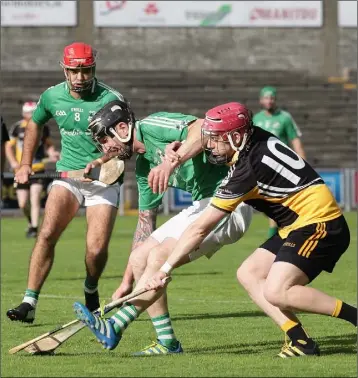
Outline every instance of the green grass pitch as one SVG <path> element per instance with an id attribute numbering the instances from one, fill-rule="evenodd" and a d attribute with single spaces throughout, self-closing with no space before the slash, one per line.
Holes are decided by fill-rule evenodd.
<path id="1" fill-rule="evenodd" d="M 76 218 L 65 232 L 57 247 L 54 266 L 40 296 L 36 320 L 33 325 L 10 322 L 5 315 L 7 309 L 20 303 L 26 284 L 29 257 L 34 241 L 25 239 L 23 231 L 26 225 L 24 219 L 6 218 L 2 220 L 1 283 L 1 377 L 134 377 L 181 377 L 218 376 L 237 377 L 262 376 L 266 377 L 321 376 L 329 377 L 356 376 L 357 369 L 356 348 L 356 330 L 348 323 L 338 319 L 303 313 L 300 317 L 308 332 L 319 342 L 322 354 L 321 358 L 308 358 L 284 360 L 275 357 L 283 344 L 283 334 L 252 302 L 236 281 L 236 269 L 245 258 L 266 238 L 268 220 L 261 215 L 255 215 L 253 223 L 247 235 L 237 244 L 225 247 L 210 260 L 203 258 L 175 271 L 169 290 L 170 309 L 176 334 L 182 343 L 185 353 L 178 356 L 163 356 L 148 358 L 131 357 L 131 353 L 139 350 L 155 339 L 155 334 L 145 313 L 129 328 L 115 351 L 102 350 L 88 329 L 83 330 L 58 349 L 55 356 L 32 356 L 24 352 L 13 355 L 8 354 L 9 349 L 73 319 L 72 304 L 77 300 L 83 301 L 82 288 L 85 275 L 84 264 L 84 248 L 85 218 Z M 347 217 L 351 232 L 351 245 L 338 264 L 333 274 L 322 274 L 312 285 L 351 304 L 356 304 L 356 244 L 356 213 L 348 213 Z M 119 283 L 126 263 L 136 222 L 136 216 L 118 218 L 110 246 L 110 257 L 100 285 L 101 299 L 108 299 Z M 160 224 L 166 220 L 160 217 Z"/>

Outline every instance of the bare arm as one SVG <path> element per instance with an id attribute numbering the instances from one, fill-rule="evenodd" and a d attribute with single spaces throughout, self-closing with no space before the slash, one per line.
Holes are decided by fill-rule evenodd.
<path id="1" fill-rule="evenodd" d="M 201 126 L 203 121 L 202 119 L 198 119 L 189 126 L 187 138 L 175 152 L 173 149 L 169 155 L 166 149 L 166 157 L 164 161 L 150 171 L 148 178 L 148 183 L 154 193 L 162 193 L 167 191 L 169 179 L 175 168 L 176 168 L 188 160 L 196 156 L 203 150 L 201 142 Z M 169 147 L 175 144 L 174 142 Z"/>
<path id="2" fill-rule="evenodd" d="M 22 157 L 20 165 L 27 165 L 31 166 L 32 164 L 34 153 L 38 146 L 40 137 L 41 137 L 41 133 L 40 126 L 38 125 L 31 119 L 28 124 L 26 128 L 23 148 Z"/>
<path id="3" fill-rule="evenodd" d="M 8 160 L 10 164 L 10 165 L 13 169 L 17 169 L 19 166 L 19 164 L 17 160 L 16 159 L 14 148 L 14 147 L 9 140 L 5 144 L 5 151 L 6 157 Z"/>
<path id="4" fill-rule="evenodd" d="M 91 170 L 92 169 L 97 167 L 105 163 L 106 163 L 115 157 L 117 157 L 118 153 L 114 152 L 110 152 L 112 153 L 107 153 L 103 155 L 95 160 L 87 164 L 87 165 L 85 168 L 84 172 L 88 174 Z"/>
<path id="5" fill-rule="evenodd" d="M 203 121 L 202 119 L 198 119 L 189 126 L 187 138 L 185 142 L 180 146 L 176 152 L 177 160 L 172 163 L 172 169 L 174 169 L 188 160 L 194 157 L 203 151 L 201 140 L 201 128 Z"/>
<path id="6" fill-rule="evenodd" d="M 306 159 L 306 158 L 302 143 L 300 138 L 296 138 L 292 140 L 291 139 L 291 144 L 293 149 L 301 158 Z"/>

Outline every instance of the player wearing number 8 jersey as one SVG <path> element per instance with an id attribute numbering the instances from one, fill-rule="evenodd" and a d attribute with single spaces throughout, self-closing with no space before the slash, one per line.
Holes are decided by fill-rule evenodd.
<path id="1" fill-rule="evenodd" d="M 293 311 L 303 311 L 338 317 L 357 326 L 357 309 L 320 291 L 306 286 L 323 271 L 332 272 L 336 263 L 348 247 L 350 240 L 349 230 L 341 211 L 325 183 L 310 165 L 271 134 L 253 125 L 251 111 L 240 103 L 230 103 L 214 108 L 207 112 L 202 128 L 202 138 L 203 144 L 212 161 L 232 163 L 230 171 L 217 190 L 208 208 L 201 215 L 183 234 L 177 243 L 174 250 L 160 270 L 147 282 L 147 288 L 157 288 L 162 286 L 161 280 L 172 271 L 191 250 L 195 249 L 218 222 L 241 203 L 245 202 L 275 220 L 280 228 L 279 234 L 272 237 L 257 249 L 244 262 L 238 270 L 237 277 L 257 305 L 276 322 L 290 339 L 290 343 L 285 345 L 279 355 L 283 358 L 299 356 L 316 355 L 320 353 L 317 345 L 304 329 Z"/>
<path id="2" fill-rule="evenodd" d="M 106 185 L 98 181 L 88 182 L 81 182 L 68 179 L 61 179 L 53 182 L 46 204 L 43 223 L 34 248 L 30 263 L 27 289 L 22 304 L 9 310 L 6 315 L 12 320 L 33 322 L 35 310 L 40 291 L 53 263 L 55 246 L 60 236 L 82 205 L 86 207 L 87 230 L 86 241 L 86 276 L 84 287 L 86 304 L 90 310 L 98 309 L 99 305 L 98 282 L 107 260 L 109 239 L 115 222 L 119 200 L 119 184 Z M 90 135 L 88 124 L 93 115 L 106 104 L 115 100 L 124 100 L 123 96 L 113 89 L 98 81 L 95 76 L 96 60 L 96 51 L 89 45 L 77 42 L 65 47 L 61 64 L 66 80 L 58 85 L 49 88 L 42 94 L 27 128 L 25 136 L 21 164 L 14 179 L 20 184 L 26 184 L 31 173 L 31 164 L 36 145 L 44 124 L 53 118 L 59 126 L 61 137 L 61 157 L 56 166 L 58 171 L 65 171 L 83 169 L 88 163 L 101 155 Z"/>

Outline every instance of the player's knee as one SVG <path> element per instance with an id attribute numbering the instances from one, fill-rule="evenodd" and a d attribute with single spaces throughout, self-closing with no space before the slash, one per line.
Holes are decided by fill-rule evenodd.
<path id="1" fill-rule="evenodd" d="M 23 202 L 19 201 L 18 204 L 20 209 L 23 210 L 26 208 L 26 202 Z"/>
<path id="2" fill-rule="evenodd" d="M 144 271 L 144 270 L 146 266 L 146 258 L 143 258 L 143 254 L 141 251 L 140 247 L 132 251 L 129 260 L 129 262 L 132 267 L 132 268 L 134 271 L 138 271 L 139 270 Z"/>
<path id="3" fill-rule="evenodd" d="M 89 245 L 87 245 L 87 252 L 86 250 L 87 256 L 93 256 L 95 257 L 100 255 L 104 255 L 108 253 L 108 250 L 107 245 L 105 245 L 98 243 L 92 243 Z"/>
<path id="4" fill-rule="evenodd" d="M 239 282 L 243 287 L 247 289 L 251 287 L 254 283 L 262 279 L 262 275 L 260 271 L 255 265 L 248 261 L 244 261 L 244 263 L 238 268 L 237 273 L 237 278 Z"/>
<path id="5" fill-rule="evenodd" d="M 285 309 L 287 308 L 286 297 L 286 292 L 284 288 L 277 285 L 273 286 L 274 285 L 265 285 L 264 288 L 263 294 L 266 300 L 272 305 L 281 309 Z"/>
<path id="6" fill-rule="evenodd" d="M 152 267 L 159 268 L 164 264 L 167 259 L 169 254 L 167 249 L 159 245 L 156 248 L 152 249 L 148 257 L 147 265 Z"/>
<path id="7" fill-rule="evenodd" d="M 237 273 L 237 278 L 239 283 L 245 288 L 247 288 L 249 285 L 251 280 L 250 279 L 252 278 L 250 274 L 246 271 L 242 265 L 238 268 Z"/>
<path id="8" fill-rule="evenodd" d="M 58 238 L 58 236 L 51 231 L 51 230 L 44 227 L 43 226 L 40 230 L 39 235 L 38 235 L 36 244 L 40 244 L 45 247 L 51 247 L 56 245 Z"/>

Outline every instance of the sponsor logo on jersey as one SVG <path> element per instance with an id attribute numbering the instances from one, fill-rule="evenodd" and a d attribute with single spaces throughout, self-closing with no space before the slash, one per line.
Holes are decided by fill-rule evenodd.
<path id="1" fill-rule="evenodd" d="M 283 246 L 292 247 L 292 248 L 296 246 L 296 244 L 291 242 L 285 242 L 283 245 Z"/>
<path id="2" fill-rule="evenodd" d="M 61 129 L 60 132 L 62 135 L 73 136 L 84 135 L 91 136 L 91 132 L 89 130 L 85 130 L 85 131 L 79 129 L 67 130 Z"/>

